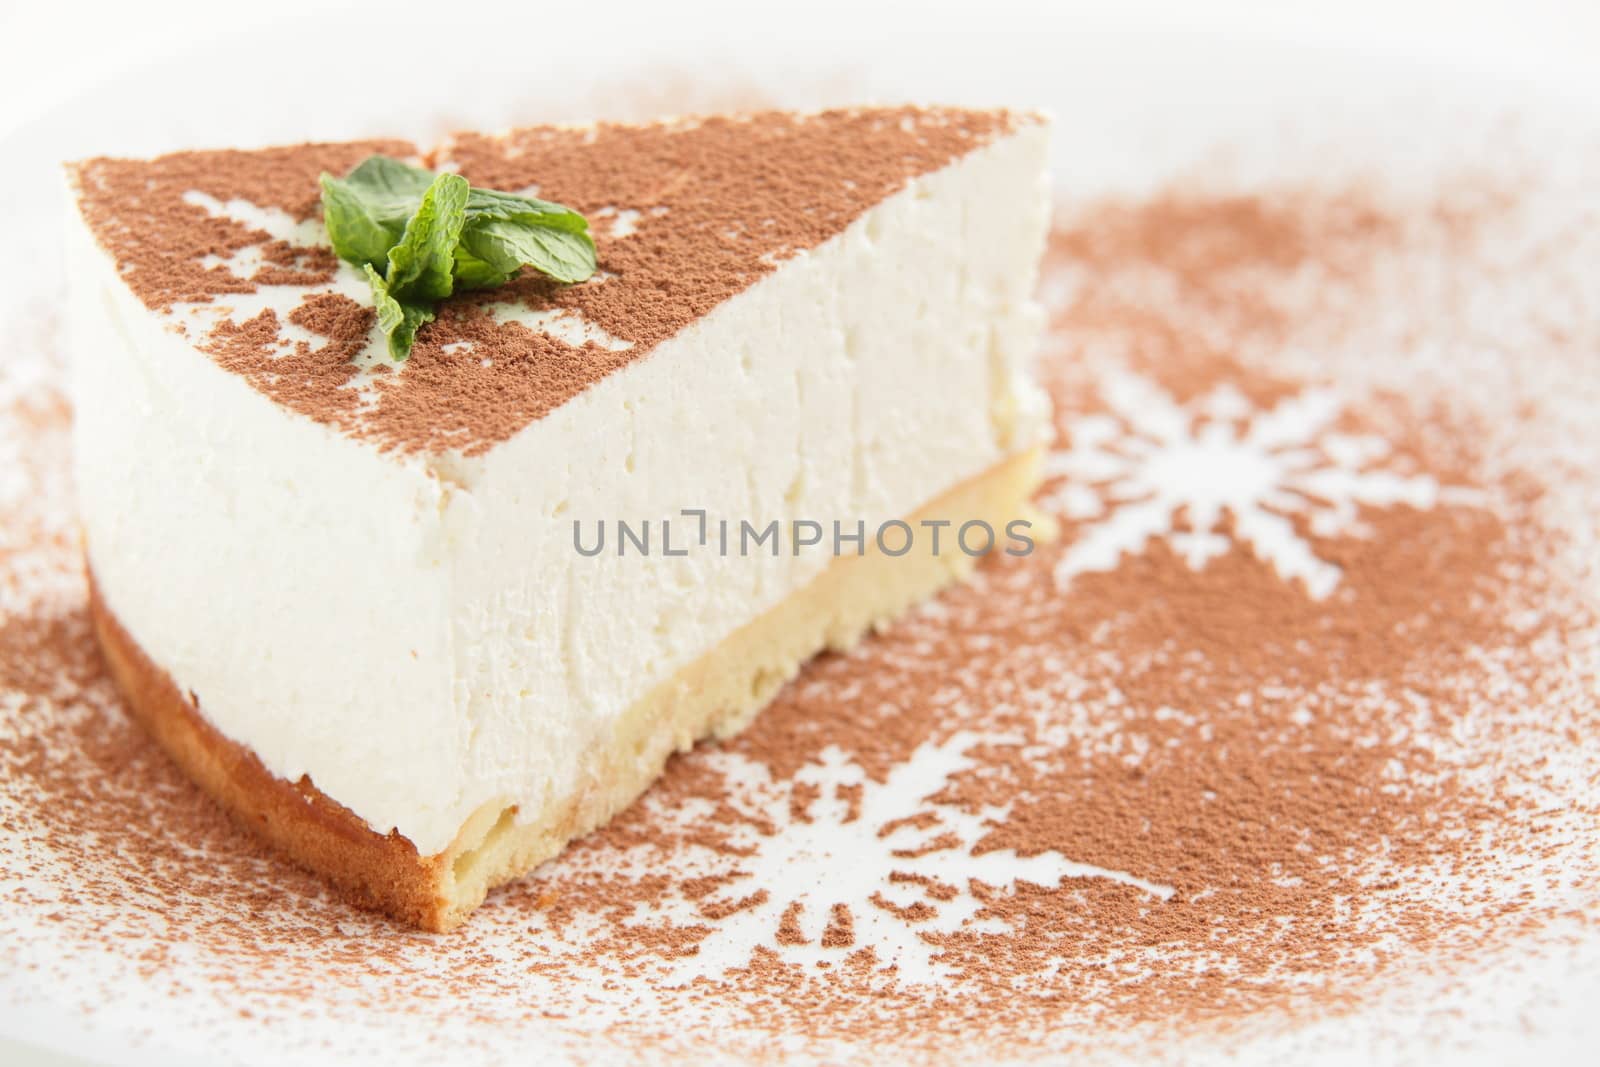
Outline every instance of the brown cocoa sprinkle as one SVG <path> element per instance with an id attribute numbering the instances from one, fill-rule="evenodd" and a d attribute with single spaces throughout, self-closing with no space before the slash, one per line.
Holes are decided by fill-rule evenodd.
<path id="1" fill-rule="evenodd" d="M 1139 201 L 1076 205 L 1052 241 L 1045 290 L 1053 320 L 1043 364 L 1061 435 L 1039 503 L 1061 520 L 1062 539 L 1027 558 L 1002 560 L 849 653 L 817 658 L 739 738 L 676 758 L 647 798 L 530 878 L 496 893 L 457 935 L 426 937 L 352 910 L 234 830 L 121 715 L 88 635 L 66 484 L 66 410 L 50 385 L 0 395 L 0 491 L 18 514 L 0 529 L 0 848 L 8 878 L 0 918 L 0 966 L 91 1021 L 107 1002 L 160 1040 L 240 1053 L 262 1047 L 351 1057 L 380 1046 L 482 1061 L 524 1054 L 531 1041 L 574 1058 L 967 1063 L 975 1057 L 1179 1059 L 1219 1041 L 1232 1051 L 1287 1031 L 1362 1048 L 1429 1018 L 1452 1047 L 1519 1016 L 1512 982 L 1473 986 L 1509 958 L 1589 959 L 1600 908 L 1600 626 L 1594 592 L 1596 455 L 1592 306 L 1549 296 L 1594 290 L 1600 241 L 1579 225 L 1588 200 L 1538 188 L 1464 198 L 1459 182 L 1423 198 L 1311 184 L 1216 196 L 1198 186 Z M 1149 504 L 1133 475 L 1181 431 L 1204 435 L 1213 465 L 1254 432 L 1258 459 L 1299 488 L 1212 518 L 1191 498 L 1100 566 L 1067 567 L 1115 511 Z M 331 299 L 295 310 L 299 327 L 353 344 L 356 309 Z"/>

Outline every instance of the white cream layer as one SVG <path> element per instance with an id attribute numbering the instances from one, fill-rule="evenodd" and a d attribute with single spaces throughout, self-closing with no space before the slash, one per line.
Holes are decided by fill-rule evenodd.
<path id="1" fill-rule="evenodd" d="M 617 717 L 639 697 L 811 580 L 829 562 L 825 553 L 663 556 L 583 557 L 573 547 L 572 523 L 660 518 L 702 507 L 713 517 L 880 521 L 902 516 L 1046 434 L 1046 404 L 1031 375 L 1041 318 L 1032 296 L 1047 223 L 1046 128 L 1031 125 L 909 185 L 820 247 L 794 258 L 675 337 L 480 457 L 391 455 L 279 406 L 190 346 L 171 317 L 152 314 L 134 298 L 74 213 L 73 328 L 77 477 L 89 558 L 110 609 L 224 735 L 252 749 L 275 775 L 305 776 L 380 832 L 397 829 L 427 855 L 446 848 L 470 813 L 492 800 L 531 814 L 577 789 L 581 753 L 605 741 Z M 239 319 L 273 305 L 282 321 L 307 290 L 275 287 L 232 307 Z"/>

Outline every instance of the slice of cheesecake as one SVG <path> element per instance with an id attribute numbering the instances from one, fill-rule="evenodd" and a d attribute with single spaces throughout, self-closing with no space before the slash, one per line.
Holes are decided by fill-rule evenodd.
<path id="1" fill-rule="evenodd" d="M 70 168 L 76 203 L 71 270 L 77 477 L 98 637 L 131 708 L 190 775 L 241 821 L 363 903 L 430 930 L 453 927 L 495 886 L 528 870 L 633 801 L 676 749 L 742 728 L 810 655 L 851 642 L 969 570 L 991 529 L 996 550 L 1021 551 L 1048 411 L 1030 373 L 1041 318 L 1031 299 L 1047 223 L 1046 124 L 1036 115 L 902 107 L 459 135 L 432 154 L 394 141 L 183 153 L 145 161 L 95 159 Z M 587 215 L 600 270 L 567 287 L 537 275 L 445 300 L 403 364 L 392 361 L 377 330 L 368 281 L 333 255 L 320 222 L 318 174 L 342 174 L 373 152 L 407 158 L 483 186 L 559 201 Z"/>

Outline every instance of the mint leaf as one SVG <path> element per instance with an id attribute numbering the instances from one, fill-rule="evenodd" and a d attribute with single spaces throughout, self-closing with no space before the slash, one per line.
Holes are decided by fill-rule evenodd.
<path id="1" fill-rule="evenodd" d="M 454 174 L 440 174 L 427 188 L 416 211 L 407 221 L 399 243 L 389 249 L 386 279 L 390 292 L 403 302 L 439 301 L 449 296 L 453 290 L 452 265 L 455 249 L 460 242 L 470 186 L 466 179 Z"/>
<path id="2" fill-rule="evenodd" d="M 463 244 L 457 247 L 454 258 L 453 273 L 456 286 L 466 290 L 492 288 L 508 282 L 520 265 L 506 269 L 501 269 L 478 257 Z"/>
<path id="3" fill-rule="evenodd" d="M 596 248 L 585 217 L 561 204 L 487 189 L 473 189 L 461 175 L 435 173 L 388 157 L 372 155 L 342 179 L 325 173 L 320 177 L 325 222 L 335 253 L 364 270 L 371 285 L 379 323 L 395 360 L 407 359 L 420 326 L 434 319 L 436 305 L 456 289 L 482 289 L 504 284 L 526 265 L 566 284 L 589 279 L 597 268 Z"/>
<path id="4" fill-rule="evenodd" d="M 389 249 L 401 240 L 408 220 L 415 214 L 435 176 L 430 172 L 383 156 L 371 156 L 342 179 L 325 173 L 321 175 L 325 223 L 336 254 L 357 266 L 367 263 L 384 264 Z"/>
<path id="5" fill-rule="evenodd" d="M 379 327 L 386 335 L 391 334 L 404 319 L 404 309 L 391 295 L 385 279 L 370 263 L 363 267 L 370 284 Z"/>
<path id="6" fill-rule="evenodd" d="M 397 238 L 377 220 L 366 200 L 345 181 L 324 173 L 320 178 L 324 208 L 324 220 L 333 248 L 339 257 L 357 266 L 386 262 L 388 251 Z"/>
<path id="7" fill-rule="evenodd" d="M 410 216 L 414 213 L 423 196 L 436 177 L 432 172 L 385 156 L 373 155 L 348 174 L 345 181 L 369 206 L 375 217 L 393 231 L 396 241 Z"/>
<path id="8" fill-rule="evenodd" d="M 474 187 L 469 198 L 467 210 L 469 227 L 481 221 L 494 220 L 515 221 L 577 232 L 587 232 L 588 224 L 584 216 L 560 204 Z"/>
<path id="9" fill-rule="evenodd" d="M 408 305 L 402 305 L 404 316 L 401 322 L 388 336 L 388 348 L 392 359 L 398 362 L 408 358 L 417 333 L 421 326 L 434 320 L 435 314 L 431 308 Z"/>
<path id="10" fill-rule="evenodd" d="M 556 203 L 489 190 L 472 189 L 461 243 L 471 256 L 510 276 L 525 264 L 568 284 L 588 279 L 597 267 L 594 243 L 588 231 L 588 221 L 580 214 Z"/>
<path id="11" fill-rule="evenodd" d="M 395 298 L 383 276 L 370 264 L 365 264 L 364 269 L 372 290 L 379 328 L 386 336 L 391 357 L 397 361 L 407 358 L 420 326 L 433 320 L 434 314 L 429 307 L 403 304 Z"/>
<path id="12" fill-rule="evenodd" d="M 461 244 L 471 255 L 497 269 L 509 273 L 526 264 L 564 283 L 580 282 L 592 276 L 597 266 L 595 246 L 587 231 L 573 231 L 528 224 L 519 221 L 498 219 L 476 223 L 462 233 Z"/>

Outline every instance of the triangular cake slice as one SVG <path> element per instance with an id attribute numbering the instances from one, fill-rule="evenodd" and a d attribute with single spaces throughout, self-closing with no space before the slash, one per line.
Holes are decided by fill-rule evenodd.
<path id="1" fill-rule="evenodd" d="M 459 135 L 432 153 L 396 141 L 185 153 L 144 161 L 94 159 L 70 169 L 77 205 L 71 268 L 77 474 L 97 633 L 130 707 L 187 772 L 242 822 L 364 904 L 431 930 L 453 927 L 496 885 L 529 870 L 636 799 L 677 749 L 742 728 L 809 656 L 842 647 L 969 571 L 982 548 L 1021 553 L 1041 532 L 1025 525 L 1048 413 L 1030 370 L 1041 320 L 1032 296 L 1047 223 L 1046 126 L 1036 115 L 900 107 Z M 404 157 L 482 186 L 565 202 L 591 219 L 600 270 L 585 283 L 562 287 L 537 275 L 447 300 L 403 364 L 388 359 L 363 276 L 334 257 L 320 222 L 318 173 L 342 174 L 372 152 Z"/>

